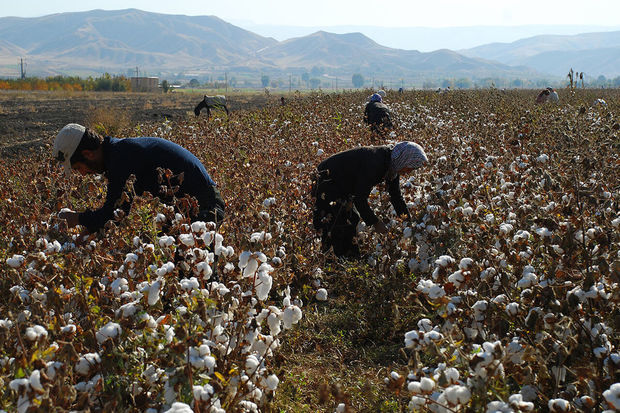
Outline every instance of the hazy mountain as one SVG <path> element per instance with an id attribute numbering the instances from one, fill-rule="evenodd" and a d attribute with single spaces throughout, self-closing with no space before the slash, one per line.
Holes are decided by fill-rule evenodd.
<path id="1" fill-rule="evenodd" d="M 494 60 L 509 65 L 525 65 L 541 72 L 557 75 L 565 75 L 572 68 L 577 71 L 596 76 L 603 74 L 607 76 L 616 76 L 620 74 L 620 31 L 613 32 L 589 33 L 567 36 L 552 35 L 546 36 L 536 36 L 509 43 L 493 43 L 459 51 L 461 53 L 468 56 Z"/>
<path id="2" fill-rule="evenodd" d="M 403 76 L 413 72 L 427 75 L 462 76 L 473 75 L 480 77 L 495 74 L 522 73 L 527 70 L 463 56 L 450 50 L 439 50 L 428 53 L 411 50 L 394 49 L 382 46 L 360 33 L 337 34 L 320 31 L 307 36 L 287 40 L 261 50 L 257 55 L 262 60 L 271 62 L 279 67 L 300 68 L 316 66 L 341 70 L 345 72 L 359 72 L 383 75 Z"/>
<path id="3" fill-rule="evenodd" d="M 277 43 L 274 39 L 263 37 L 237 27 L 213 16 L 202 16 L 196 17 L 150 13 L 134 9 L 115 11 L 96 10 L 87 12 L 55 14 L 38 18 L 0 18 L 0 38 L 21 48 L 28 54 L 29 60 L 44 60 L 59 67 L 99 67 L 124 68 L 138 65 L 164 69 L 208 65 L 234 65 L 244 60 L 256 50 Z"/>
<path id="4" fill-rule="evenodd" d="M 5 72 L 10 69 L 13 74 L 20 57 L 26 58 L 29 74 L 41 74 L 99 72 L 125 73 L 138 66 L 142 72 L 152 73 L 181 71 L 207 75 L 216 71 L 271 72 L 286 73 L 295 70 L 299 73 L 319 66 L 324 73 L 334 76 L 349 76 L 357 71 L 368 77 L 421 79 L 445 77 L 540 77 L 525 66 L 515 67 L 475 57 L 470 57 L 445 49 L 425 53 L 382 46 L 361 33 L 335 34 L 322 31 L 280 42 L 272 38 L 261 36 L 228 23 L 214 16 L 200 16 L 168 15 L 128 9 L 115 11 L 96 10 L 87 12 L 57 14 L 36 18 L 0 18 L 0 76 L 3 63 Z"/>
<path id="5" fill-rule="evenodd" d="M 324 31 L 340 34 L 360 32 L 382 45 L 393 48 L 426 52 L 442 49 L 458 50 L 471 48 L 485 44 L 501 42 L 507 43 L 539 35 L 572 35 L 581 33 L 615 31 L 620 30 L 620 26 L 568 25 L 475 26 L 453 27 L 394 27 L 343 25 L 322 27 L 316 26 L 294 26 L 257 24 L 250 21 L 240 20 L 232 20 L 229 22 L 263 36 L 272 37 L 280 41 L 305 36 L 320 31 Z"/>

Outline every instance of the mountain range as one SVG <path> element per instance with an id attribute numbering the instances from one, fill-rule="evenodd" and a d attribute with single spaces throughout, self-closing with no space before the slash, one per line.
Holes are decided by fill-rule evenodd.
<path id="1" fill-rule="evenodd" d="M 443 49 L 427 52 L 400 49 L 383 46 L 361 33 L 338 34 L 320 31 L 307 35 L 280 41 L 251 32 L 212 16 L 192 16 L 151 13 L 135 9 L 113 11 L 95 10 L 86 12 L 62 13 L 34 18 L 0 17 L 0 77 L 18 75 L 17 64 L 23 57 L 27 62 L 28 74 L 43 76 L 62 74 L 129 73 L 137 67 L 144 73 L 164 75 L 182 72 L 205 76 L 213 72 L 299 74 L 315 69 L 321 74 L 349 77 L 354 73 L 375 77 L 431 79 L 466 77 L 474 79 L 489 77 L 538 79 L 547 77 L 564 76 L 571 66 L 580 71 L 596 71 L 609 76 L 618 73 L 620 54 L 620 32 L 595 33 L 573 36 L 538 36 L 511 43 L 495 43 L 457 51 Z"/>

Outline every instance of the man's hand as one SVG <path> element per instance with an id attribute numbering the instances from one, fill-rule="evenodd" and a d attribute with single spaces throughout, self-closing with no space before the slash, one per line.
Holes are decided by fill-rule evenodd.
<path id="1" fill-rule="evenodd" d="M 384 234 L 388 232 L 388 230 L 384 222 L 380 220 L 375 223 L 374 225 L 374 229 L 379 233 Z"/>
<path id="2" fill-rule="evenodd" d="M 67 225 L 68 228 L 72 228 L 79 224 L 78 213 L 65 208 L 59 212 L 58 217 L 58 218 L 63 219 L 66 221 Z"/>

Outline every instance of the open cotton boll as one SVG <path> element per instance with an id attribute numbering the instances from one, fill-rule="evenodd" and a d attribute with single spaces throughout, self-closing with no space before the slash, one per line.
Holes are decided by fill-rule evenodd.
<path id="1" fill-rule="evenodd" d="M 170 408 L 163 413 L 194 413 L 194 410 L 188 405 L 184 403 L 180 402 L 173 402 Z"/>
<path id="2" fill-rule="evenodd" d="M 161 289 L 163 285 L 163 280 L 159 278 L 152 283 L 147 285 L 139 292 L 141 292 L 147 295 L 148 305 L 153 306 L 159 301 Z"/>
<path id="3" fill-rule="evenodd" d="M 166 235 L 163 236 L 158 238 L 158 242 L 161 248 L 162 247 L 163 248 L 172 246 L 173 245 L 175 241 L 174 237 Z"/>
<path id="4" fill-rule="evenodd" d="M 447 402 L 453 405 L 464 404 L 468 403 L 471 398 L 471 393 L 468 387 L 459 385 L 454 385 L 445 389 L 443 394 Z"/>
<path id="5" fill-rule="evenodd" d="M 324 150 L 322 149 L 318 149 L 317 152 L 317 156 L 320 156 L 324 154 Z"/>
<path id="6" fill-rule="evenodd" d="M 285 308 L 281 314 L 281 318 L 285 329 L 290 329 L 295 324 L 302 318 L 302 313 L 300 308 L 294 305 Z"/>
<path id="7" fill-rule="evenodd" d="M 254 373 L 260 364 L 256 356 L 252 354 L 253 355 L 250 355 L 246 358 L 245 367 L 246 372 L 250 375 Z"/>
<path id="8" fill-rule="evenodd" d="M 265 207 L 269 207 L 273 205 L 275 205 L 276 201 L 275 197 L 269 197 L 263 201 L 263 206 Z"/>
<path id="9" fill-rule="evenodd" d="M 253 276 L 257 270 L 259 265 L 258 266 L 258 261 L 254 258 L 250 258 L 247 262 L 247 264 L 243 270 L 243 277 L 247 278 Z"/>
<path id="10" fill-rule="evenodd" d="M 191 224 L 191 228 L 192 232 L 197 233 L 207 232 L 207 227 L 205 222 L 201 221 L 196 221 Z"/>
<path id="11" fill-rule="evenodd" d="M 193 393 L 194 399 L 204 401 L 208 401 L 213 393 L 214 393 L 214 389 L 211 385 L 207 384 L 203 386 L 198 386 L 194 385 L 193 388 Z"/>
<path id="12" fill-rule="evenodd" d="M 543 153 L 537 157 L 537 161 L 541 163 L 545 163 L 549 160 L 549 156 L 548 155 Z"/>
<path id="13" fill-rule="evenodd" d="M 200 286 L 198 281 L 195 276 L 188 279 L 186 278 L 180 280 L 180 284 L 182 289 L 186 291 L 190 291 L 194 289 L 198 289 Z"/>
<path id="14" fill-rule="evenodd" d="M 248 264 L 250 258 L 252 254 L 250 251 L 243 251 L 239 256 L 239 261 L 238 265 L 239 269 L 243 270 Z"/>
<path id="15" fill-rule="evenodd" d="M 256 295 L 258 300 L 263 301 L 267 299 L 272 286 L 273 281 L 271 276 L 265 271 L 259 271 L 255 283 L 255 287 Z"/>
<path id="16" fill-rule="evenodd" d="M 275 391 L 279 383 L 279 379 L 278 378 L 275 374 L 272 374 L 268 376 L 266 380 L 266 385 L 269 390 Z"/>
<path id="17" fill-rule="evenodd" d="M 75 372 L 83 376 L 87 376 L 92 368 L 96 368 L 97 364 L 101 363 L 101 359 L 98 353 L 88 353 L 80 357 L 75 366 Z"/>
<path id="18" fill-rule="evenodd" d="M 609 390 L 604 390 L 603 395 L 608 404 L 613 408 L 620 411 L 620 383 L 615 383 L 610 386 Z"/>
<path id="19" fill-rule="evenodd" d="M 570 404 L 567 400 L 559 398 L 555 399 L 550 399 L 548 402 L 548 407 L 550 412 L 553 413 L 562 413 L 569 412 L 570 408 Z"/>
<path id="20" fill-rule="evenodd" d="M 211 266 L 206 261 L 202 261 L 195 266 L 194 270 L 194 274 L 201 277 L 206 280 L 210 279 L 211 276 L 213 271 L 212 270 Z"/>
<path id="21" fill-rule="evenodd" d="M 17 268 L 21 266 L 25 260 L 25 258 L 23 255 L 15 254 L 10 258 L 7 258 L 6 261 L 7 265 L 8 265 L 13 268 Z"/>
<path id="22" fill-rule="evenodd" d="M 32 327 L 28 327 L 25 332 L 25 337 L 30 341 L 34 341 L 47 337 L 48 333 L 46 329 L 40 325 L 36 325 Z"/>
<path id="23" fill-rule="evenodd" d="M 179 241 L 184 245 L 191 247 L 195 245 L 195 243 L 194 236 L 191 234 L 180 234 L 179 237 Z"/>
<path id="24" fill-rule="evenodd" d="M 95 335 L 98 342 L 100 345 L 104 342 L 109 339 L 113 339 L 121 334 L 122 330 L 119 324 L 113 322 L 109 322 L 98 331 Z"/>
<path id="25" fill-rule="evenodd" d="M 328 297 L 328 293 L 326 289 L 325 288 L 321 288 L 319 289 L 318 289 L 315 296 L 318 301 L 326 301 Z"/>

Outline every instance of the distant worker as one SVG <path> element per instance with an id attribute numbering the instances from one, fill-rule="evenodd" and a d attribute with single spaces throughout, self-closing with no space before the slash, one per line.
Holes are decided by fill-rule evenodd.
<path id="1" fill-rule="evenodd" d="M 547 87 L 547 88 L 541 91 L 538 95 L 536 99 L 536 103 L 538 104 L 551 103 L 558 103 L 559 101 L 559 97 L 557 93 L 553 88 L 549 87 Z"/>
<path id="2" fill-rule="evenodd" d="M 390 200 L 397 214 L 410 218 L 406 204 L 401 194 L 399 182 L 400 175 L 405 175 L 427 163 L 428 159 L 422 147 L 416 143 L 405 141 L 394 145 L 361 147 L 348 150 L 333 155 L 318 165 L 311 194 L 316 199 L 313 212 L 313 227 L 321 233 L 322 249 L 326 253 L 332 246 L 335 256 L 355 258 L 359 256 L 359 249 L 354 240 L 360 218 L 369 226 L 373 226 L 377 232 L 385 234 L 388 230 L 384 222 L 377 217 L 369 205 L 368 198 L 373 187 L 385 180 Z"/>
<path id="3" fill-rule="evenodd" d="M 381 133 L 384 128 L 393 128 L 390 111 L 387 105 L 383 103 L 382 98 L 377 92 L 370 97 L 370 101 L 366 104 L 364 112 L 364 122 L 370 125 L 373 132 L 377 133 Z"/>
<path id="4" fill-rule="evenodd" d="M 210 96 L 204 95 L 204 97 L 195 108 L 194 111 L 195 115 L 198 116 L 203 108 L 206 108 L 207 112 L 207 119 L 210 118 L 211 109 L 217 109 L 224 110 L 228 116 L 229 115 L 229 111 L 227 107 L 227 101 L 225 96 L 223 95 Z"/>
<path id="5" fill-rule="evenodd" d="M 398 93 L 401 94 L 405 93 L 404 92 L 404 88 L 402 87 L 401 87 L 398 89 Z"/>
<path id="6" fill-rule="evenodd" d="M 65 173 L 69 176 L 73 170 L 84 176 L 88 174 L 103 174 L 107 179 L 107 194 L 103 206 L 96 210 L 87 210 L 82 212 L 62 211 L 58 216 L 66 221 L 69 228 L 79 225 L 85 228 L 83 235 L 96 232 L 114 217 L 117 208 L 129 213 L 132 201 L 130 192 L 128 199 L 123 193 L 129 176 L 134 175 L 133 189 L 136 195 L 142 195 L 145 191 L 159 197 L 163 203 L 172 203 L 174 197 L 181 198 L 186 195 L 194 197 L 198 203 L 198 209 L 189 219 L 219 223 L 224 219 L 224 202 L 215 184 L 200 161 L 188 150 L 170 141 L 155 137 L 143 137 L 120 139 L 102 136 L 80 124 L 69 124 L 62 128 L 54 140 L 53 155 L 63 165 Z M 171 170 L 173 176 L 161 176 L 165 169 Z"/>

